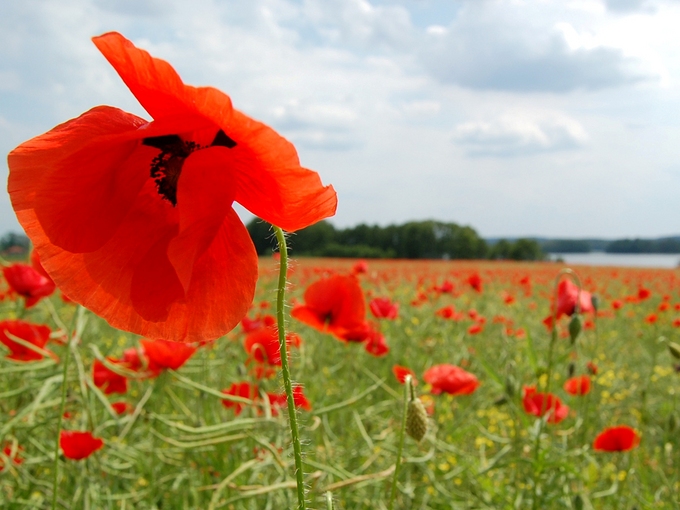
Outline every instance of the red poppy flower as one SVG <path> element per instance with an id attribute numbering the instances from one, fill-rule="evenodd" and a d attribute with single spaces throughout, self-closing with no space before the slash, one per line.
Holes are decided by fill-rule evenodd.
<path id="1" fill-rule="evenodd" d="M 622 308 L 623 304 L 624 303 L 620 300 L 616 300 L 612 301 L 612 308 L 616 310 Z"/>
<path id="2" fill-rule="evenodd" d="M 240 383 L 233 383 L 228 390 L 223 390 L 222 392 L 228 395 L 243 397 L 251 400 L 255 400 L 258 394 L 258 387 L 247 382 L 242 382 Z M 244 404 L 239 402 L 230 401 L 225 399 L 221 401 L 225 408 L 234 408 L 235 414 L 239 415 L 242 411 Z"/>
<path id="3" fill-rule="evenodd" d="M 66 458 L 74 460 L 81 460 L 86 458 L 96 451 L 100 449 L 104 446 L 104 441 L 100 438 L 94 437 L 90 432 L 70 431 L 62 430 L 60 436 L 60 446 Z"/>
<path id="4" fill-rule="evenodd" d="M 20 320 L 5 320 L 0 322 L 0 343 L 4 344 L 11 352 L 5 358 L 20 361 L 32 361 L 44 359 L 41 354 L 13 340 L 11 336 L 17 337 L 43 350 L 50 336 L 50 329 L 44 325 L 36 325 Z"/>
<path id="5" fill-rule="evenodd" d="M 394 303 L 388 298 L 375 298 L 369 303 L 369 307 L 374 317 L 378 318 L 395 319 L 398 317 L 399 305 L 398 303 Z"/>
<path id="6" fill-rule="evenodd" d="M 587 369 L 590 374 L 595 375 L 598 373 L 598 368 L 596 364 L 594 362 L 590 361 L 586 364 Z"/>
<path id="7" fill-rule="evenodd" d="M 370 329 L 365 319 L 365 304 L 363 292 L 356 277 L 352 275 L 335 275 L 320 280 L 310 285 L 304 293 L 305 304 L 296 306 L 291 310 L 291 315 L 302 322 L 311 326 L 318 330 L 331 333 L 341 340 L 362 342 L 369 336 Z"/>
<path id="8" fill-rule="evenodd" d="M 657 314 L 653 313 L 652 313 L 648 315 L 647 315 L 644 320 L 649 324 L 653 324 L 657 322 L 658 318 Z"/>
<path id="9" fill-rule="evenodd" d="M 478 323 L 471 325 L 468 329 L 468 334 L 473 335 L 480 334 L 483 330 L 483 325 L 479 323 Z"/>
<path id="10" fill-rule="evenodd" d="M 144 354 L 148 360 L 148 370 L 155 372 L 159 372 L 163 369 L 169 369 L 176 370 L 182 366 L 196 351 L 196 347 L 187 344 L 163 340 L 154 340 L 142 339 L 140 342 L 144 350 Z"/>
<path id="11" fill-rule="evenodd" d="M 456 314 L 455 309 L 452 305 L 448 305 L 448 306 L 443 307 L 436 311 L 435 314 L 439 317 L 446 319 L 450 319 L 454 318 Z"/>
<path id="12" fill-rule="evenodd" d="M 454 287 L 453 283 L 447 280 L 445 280 L 440 287 L 435 287 L 435 290 L 441 293 L 452 293 L 454 289 Z"/>
<path id="13" fill-rule="evenodd" d="M 23 447 L 19 446 L 13 447 L 11 443 L 6 443 L 1 453 L 6 457 L 15 465 L 19 465 L 23 463 L 24 459 L 19 455 L 23 451 Z M 4 470 L 5 464 L 2 456 L 0 456 L 0 473 Z"/>
<path id="14" fill-rule="evenodd" d="M 651 296 L 651 292 L 650 290 L 643 287 L 640 287 L 638 291 L 637 298 L 641 301 L 643 301 L 647 299 Z"/>
<path id="15" fill-rule="evenodd" d="M 285 393 L 267 393 L 267 395 L 273 416 L 278 416 L 279 412 L 279 408 L 284 408 L 287 404 L 287 397 Z M 304 394 L 302 386 L 295 386 L 293 389 L 293 400 L 296 407 L 301 408 L 309 412 L 312 408 L 311 404 Z"/>
<path id="16" fill-rule="evenodd" d="M 299 230 L 335 213 L 336 195 L 332 187 L 323 187 L 317 173 L 301 167 L 294 147 L 270 128 L 233 109 L 229 96 L 213 88 L 186 86 L 169 63 L 151 56 L 117 33 L 107 33 L 92 40 L 153 119 L 148 121 L 110 106 L 99 106 L 14 149 L 9 156 L 9 194 L 18 219 L 33 242 L 44 267 L 60 288 L 71 298 L 105 318 L 112 326 L 154 338 L 194 341 L 218 338 L 233 328 L 246 313 L 253 297 L 257 278 L 257 256 L 249 234 L 231 205 L 236 201 L 252 213 L 288 231 Z"/>
<path id="17" fill-rule="evenodd" d="M 454 395 L 464 395 L 473 393 L 480 384 L 476 376 L 457 366 L 446 364 L 440 364 L 432 367 L 424 372 L 423 379 L 432 386 L 431 392 L 436 395 L 443 392 Z"/>
<path id="18" fill-rule="evenodd" d="M 606 429 L 597 436 L 593 443 L 593 448 L 598 451 L 605 451 L 610 452 L 631 450 L 639 445 L 640 438 L 636 431 L 628 426 L 622 425 L 611 427 Z"/>
<path id="19" fill-rule="evenodd" d="M 374 356 L 379 357 L 386 355 L 389 351 L 389 347 L 386 342 L 384 335 L 378 331 L 371 330 L 366 341 L 365 346 L 366 351 Z"/>
<path id="20" fill-rule="evenodd" d="M 278 335 L 278 329 L 274 327 L 266 327 L 253 332 L 248 335 L 244 343 L 244 348 L 251 358 L 260 363 L 264 363 L 275 366 L 281 366 L 282 363 Z M 286 335 L 287 345 L 299 347 L 301 341 L 299 336 L 293 332 Z"/>
<path id="21" fill-rule="evenodd" d="M 590 390 L 591 386 L 591 382 L 590 377 L 586 375 L 581 376 L 573 377 L 569 379 L 565 382 L 563 387 L 566 392 L 572 395 L 578 396 L 582 396 L 588 394 Z"/>
<path id="22" fill-rule="evenodd" d="M 414 386 L 418 384 L 415 374 L 411 369 L 398 365 L 394 365 L 392 369 L 393 373 L 395 377 L 401 384 L 405 384 L 406 378 L 407 375 L 411 375 L 411 381 Z"/>
<path id="23" fill-rule="evenodd" d="M 368 272 L 368 265 L 366 261 L 364 260 L 360 260 L 354 265 L 352 270 L 354 274 L 364 274 Z"/>
<path id="24" fill-rule="evenodd" d="M 258 330 L 265 327 L 269 327 L 276 324 L 276 320 L 273 316 L 269 315 L 264 315 L 264 316 L 251 319 L 246 316 L 241 320 L 241 324 L 243 332 L 250 333 Z"/>
<path id="25" fill-rule="evenodd" d="M 568 279 L 564 279 L 559 282 L 558 287 L 557 310 L 557 317 L 559 318 L 563 315 L 573 315 L 578 300 L 580 306 L 580 313 L 593 312 L 592 300 L 590 292 L 581 290 L 579 300 L 579 290 L 578 286 Z"/>
<path id="26" fill-rule="evenodd" d="M 42 298 L 51 295 L 56 288 L 55 284 L 50 278 L 43 275 L 33 267 L 29 265 L 16 263 L 2 268 L 3 274 L 9 285 L 12 291 L 25 298 L 25 305 L 28 309 L 33 306 Z"/>
<path id="27" fill-rule="evenodd" d="M 132 411 L 133 408 L 132 405 L 124 401 L 119 401 L 111 404 L 111 406 L 118 415 L 121 415 Z"/>
<path id="28" fill-rule="evenodd" d="M 548 414 L 548 423 L 558 423 L 565 419 L 569 412 L 569 407 L 563 404 L 558 397 L 551 393 L 542 393 L 536 392 L 535 386 L 524 386 L 523 406 L 526 413 L 534 416 L 541 417 Z"/>
<path id="29" fill-rule="evenodd" d="M 475 273 L 468 277 L 467 281 L 470 286 L 477 292 L 482 292 L 482 281 L 481 276 L 477 273 Z"/>
<path id="30" fill-rule="evenodd" d="M 127 392 L 127 378 L 109 369 L 100 360 L 95 360 L 93 366 L 93 379 L 95 386 L 103 390 L 106 395 L 117 393 L 123 394 Z M 123 363 L 112 358 L 107 358 L 108 361 L 112 363 Z"/>

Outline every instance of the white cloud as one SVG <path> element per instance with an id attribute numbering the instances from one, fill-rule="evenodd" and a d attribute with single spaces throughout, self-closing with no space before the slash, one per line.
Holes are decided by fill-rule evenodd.
<path id="1" fill-rule="evenodd" d="M 521 156 L 539 153 L 566 150 L 581 147 L 586 143 L 588 137 L 584 129 L 577 121 L 562 114 L 552 113 L 528 114 L 524 112 L 514 112 L 501 115 L 491 120 L 466 122 L 456 126 L 452 140 L 466 149 L 468 156 Z"/>

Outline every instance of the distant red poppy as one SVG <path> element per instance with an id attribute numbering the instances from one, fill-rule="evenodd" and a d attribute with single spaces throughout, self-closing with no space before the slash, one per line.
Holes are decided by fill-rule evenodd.
<path id="1" fill-rule="evenodd" d="M 612 302 L 612 309 L 613 307 L 616 311 L 617 310 L 623 307 L 623 302 L 620 300 L 615 300 L 613 301 Z"/>
<path id="2" fill-rule="evenodd" d="M 386 355 L 389 351 L 389 347 L 386 342 L 384 335 L 378 331 L 371 330 L 365 343 L 365 347 L 366 351 L 374 356 L 379 357 Z"/>
<path id="3" fill-rule="evenodd" d="M 651 296 L 651 292 L 650 290 L 643 287 L 640 287 L 638 291 L 637 298 L 641 301 L 643 301 L 647 299 Z"/>
<path id="4" fill-rule="evenodd" d="M 425 371 L 423 378 L 426 382 L 432 386 L 431 392 L 436 395 L 443 393 L 447 393 L 453 395 L 464 395 L 473 393 L 480 384 L 476 376 L 455 365 L 445 364 L 438 364 Z"/>
<path id="5" fill-rule="evenodd" d="M 566 392 L 572 395 L 576 395 L 580 396 L 588 394 L 590 390 L 591 386 L 591 382 L 590 377 L 586 375 L 581 376 L 573 377 L 569 379 L 565 382 L 563 387 Z"/>
<path id="6" fill-rule="evenodd" d="M 628 426 L 624 425 L 611 427 L 606 429 L 597 436 L 593 443 L 593 448 L 598 451 L 617 452 L 630 450 L 638 446 L 640 441 L 640 437 L 635 430 Z"/>
<path id="7" fill-rule="evenodd" d="M 229 389 L 221 391 L 225 394 L 235 396 L 241 397 L 252 400 L 255 400 L 258 394 L 258 387 L 247 382 L 241 382 L 239 383 L 233 383 Z M 239 402 L 230 401 L 231 400 L 222 400 L 223 406 L 227 408 L 234 408 L 235 414 L 239 415 L 242 411 L 244 404 Z"/>
<path id="8" fill-rule="evenodd" d="M 305 304 L 296 306 L 291 310 L 291 315 L 302 322 L 323 332 L 330 332 L 341 340 L 362 342 L 368 337 L 370 330 L 365 318 L 366 310 L 363 292 L 356 277 L 352 275 L 334 275 L 311 284 L 304 293 Z"/>
<path id="9" fill-rule="evenodd" d="M 364 260 L 359 260 L 353 267 L 353 273 L 356 274 L 364 274 L 368 272 L 368 263 Z"/>
<path id="10" fill-rule="evenodd" d="M 598 373 L 598 369 L 597 365 L 593 362 L 592 361 L 588 361 L 586 365 L 588 371 L 591 375 L 595 375 Z"/>
<path id="11" fill-rule="evenodd" d="M 647 315 L 644 320 L 649 324 L 653 324 L 657 322 L 658 318 L 657 314 L 653 313 L 651 313 Z"/>
<path id="12" fill-rule="evenodd" d="M 481 276 L 477 273 L 473 273 L 475 274 L 470 275 L 467 280 L 468 284 L 477 292 L 482 292 L 482 281 Z"/>
<path id="13" fill-rule="evenodd" d="M 3 274 L 12 291 L 25 298 L 25 307 L 29 308 L 35 305 L 39 300 L 52 294 L 56 287 L 54 282 L 48 277 L 43 275 L 30 265 L 17 263 L 2 268 Z"/>
<path id="14" fill-rule="evenodd" d="M 481 333 L 484 329 L 482 324 L 478 323 L 471 325 L 468 329 L 468 334 L 473 335 L 475 335 Z"/>
<path id="15" fill-rule="evenodd" d="M 244 333 L 250 333 L 258 330 L 262 328 L 267 327 L 274 326 L 276 323 L 276 319 L 271 315 L 265 315 L 263 316 L 259 316 L 254 319 L 251 319 L 246 316 L 241 320 L 241 325 Z"/>
<path id="16" fill-rule="evenodd" d="M 443 307 L 436 311 L 435 314 L 437 316 L 446 319 L 451 319 L 455 317 L 456 313 L 455 309 L 452 305 L 448 305 L 448 306 Z"/>
<path id="17" fill-rule="evenodd" d="M 12 443 L 6 442 L 4 447 L 1 453 L 10 460 L 15 465 L 19 465 L 23 463 L 24 459 L 20 455 L 23 451 L 23 447 L 19 446 L 13 447 Z M 0 473 L 4 470 L 5 464 L 1 455 L 0 458 Z"/>
<path id="18" fill-rule="evenodd" d="M 294 146 L 270 128 L 233 109 L 230 98 L 215 88 L 186 86 L 169 63 L 151 56 L 117 33 L 107 33 L 92 40 L 152 118 L 151 122 L 110 106 L 99 106 L 15 148 L 8 157 L 9 174 L 8 192 L 18 218 L 40 255 L 43 266 L 65 294 L 106 319 L 112 326 L 145 336 L 192 342 L 218 338 L 232 329 L 246 313 L 254 295 L 257 278 L 257 256 L 250 236 L 231 205 L 236 201 L 252 213 L 288 231 L 299 230 L 335 213 L 337 200 L 334 188 L 323 186 L 317 173 L 301 167 Z"/>
<path id="19" fill-rule="evenodd" d="M 271 407 L 273 417 L 274 416 L 278 416 L 279 412 L 279 408 L 284 408 L 287 404 L 287 397 L 285 393 L 266 393 Z M 296 407 L 301 408 L 309 412 L 312 408 L 311 404 L 304 394 L 302 386 L 295 386 L 293 389 L 293 400 Z"/>
<path id="20" fill-rule="evenodd" d="M 49 339 L 51 331 L 46 325 L 37 325 L 20 320 L 5 320 L 0 322 L 0 343 L 4 344 L 11 352 L 5 358 L 17 361 L 34 361 L 44 359 L 41 354 L 13 340 L 10 335 L 21 339 L 35 346 L 40 349 L 44 349 L 46 344 Z"/>
<path id="21" fill-rule="evenodd" d="M 662 312 L 666 311 L 670 309 L 670 303 L 669 303 L 666 301 L 665 301 L 661 303 L 660 304 L 658 307 L 658 311 Z"/>
<path id="22" fill-rule="evenodd" d="M 74 460 L 81 460 L 86 458 L 96 451 L 100 449 L 104 446 L 104 441 L 100 438 L 94 437 L 90 432 L 72 431 L 62 430 L 60 436 L 60 446 L 66 458 Z"/>
<path id="23" fill-rule="evenodd" d="M 123 401 L 119 401 L 111 404 L 111 406 L 118 415 L 121 415 L 132 411 L 133 410 L 133 406 L 127 402 Z"/>
<path id="24" fill-rule="evenodd" d="M 393 373 L 398 381 L 402 384 L 405 384 L 406 378 L 407 375 L 411 375 L 411 379 L 413 386 L 417 385 L 418 383 L 415 373 L 409 368 L 398 365 L 394 365 L 392 369 Z"/>
<path id="25" fill-rule="evenodd" d="M 144 354 L 148 360 L 148 370 L 155 372 L 159 372 L 163 369 L 169 369 L 176 370 L 182 366 L 197 350 L 194 346 L 182 343 L 165 340 L 154 340 L 142 339 L 140 342 L 143 348 Z"/>
<path id="26" fill-rule="evenodd" d="M 274 327 L 266 327 L 257 330 L 249 334 L 244 343 L 244 348 L 251 358 L 257 362 L 274 366 L 281 366 L 282 363 L 278 335 L 278 329 Z M 299 336 L 293 332 L 286 335 L 287 346 L 292 346 L 299 347 L 301 341 Z"/>
<path id="27" fill-rule="evenodd" d="M 558 397 L 551 393 L 542 393 L 536 392 L 535 386 L 524 386 L 523 406 L 526 413 L 534 416 L 541 417 L 548 414 L 548 423 L 557 424 L 566 418 L 569 412 L 569 407 L 563 404 Z"/>
<path id="28" fill-rule="evenodd" d="M 388 298 L 375 298 L 369 303 L 369 307 L 374 317 L 378 318 L 395 319 L 398 317 L 399 305 L 398 303 L 394 303 Z"/>
<path id="29" fill-rule="evenodd" d="M 440 287 L 435 287 L 435 291 L 442 293 L 452 293 L 454 289 L 454 286 L 452 282 L 448 280 L 445 280 Z"/>
<path id="30" fill-rule="evenodd" d="M 115 393 L 123 394 L 127 392 L 127 378 L 109 369 L 100 360 L 95 360 L 93 364 L 93 383 L 107 395 Z M 123 362 L 111 358 L 107 358 L 108 361 L 114 364 Z"/>

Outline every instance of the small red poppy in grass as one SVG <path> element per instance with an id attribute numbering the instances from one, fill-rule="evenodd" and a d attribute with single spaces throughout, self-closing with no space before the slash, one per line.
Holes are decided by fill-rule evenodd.
<path id="1" fill-rule="evenodd" d="M 398 317 L 399 307 L 399 303 L 394 303 L 388 298 L 375 298 L 369 302 L 369 308 L 371 312 L 376 318 L 395 319 Z"/>
<path id="2" fill-rule="evenodd" d="M 640 287 L 638 291 L 637 296 L 638 300 L 643 301 L 651 297 L 651 292 L 648 288 Z"/>
<path id="3" fill-rule="evenodd" d="M 482 291 L 482 281 L 481 276 L 477 273 L 473 273 L 475 274 L 470 275 L 467 280 L 468 283 L 476 292 L 481 293 Z"/>
<path id="4" fill-rule="evenodd" d="M 454 286 L 452 282 L 448 280 L 445 280 L 442 284 L 441 286 L 435 287 L 435 290 L 440 293 L 449 293 L 449 294 L 453 292 L 455 287 Z"/>
<path id="5" fill-rule="evenodd" d="M 73 431 L 61 430 L 60 439 L 59 443 L 65 457 L 72 460 L 80 460 L 85 459 L 104 446 L 104 441 L 100 438 L 95 437 L 89 432 Z"/>
<path id="6" fill-rule="evenodd" d="M 437 316 L 446 319 L 451 319 L 455 316 L 456 312 L 454 307 L 452 305 L 448 305 L 448 306 L 443 307 L 436 311 L 435 314 Z"/>
<path id="7" fill-rule="evenodd" d="M 267 126 L 234 109 L 230 97 L 214 88 L 186 86 L 169 63 L 152 57 L 118 33 L 107 33 L 92 40 L 153 120 L 149 121 L 110 106 L 99 106 L 17 147 L 8 156 L 9 175 L 8 192 L 17 217 L 39 253 L 42 265 L 65 294 L 106 319 L 112 326 L 148 337 L 190 342 L 216 339 L 231 330 L 246 313 L 253 299 L 258 273 L 256 252 L 247 230 L 232 206 L 235 201 L 259 217 L 292 233 L 335 214 L 337 199 L 332 186 L 323 187 L 318 174 L 301 166 L 294 146 Z"/>
<path id="8" fill-rule="evenodd" d="M 265 327 L 270 327 L 276 325 L 276 318 L 269 314 L 263 316 L 259 316 L 254 319 L 251 319 L 246 316 L 241 321 L 242 330 L 246 333 L 250 333 L 258 330 Z"/>
<path id="9" fill-rule="evenodd" d="M 379 357 L 386 355 L 389 351 L 389 347 L 383 334 L 378 331 L 374 330 L 370 330 L 368 337 L 364 345 L 366 351 L 374 356 Z"/>
<path id="10" fill-rule="evenodd" d="M 280 408 L 284 408 L 287 404 L 287 397 L 285 393 L 267 393 L 267 395 L 273 416 L 278 416 Z M 312 408 L 311 404 L 304 394 L 303 388 L 300 386 L 295 386 L 293 389 L 293 399 L 295 407 L 310 411 Z"/>
<path id="11" fill-rule="evenodd" d="M 598 451 L 615 452 L 628 451 L 638 446 L 640 441 L 640 437 L 634 429 L 625 425 L 611 427 L 606 429 L 597 436 L 593 443 L 593 448 Z"/>
<path id="12" fill-rule="evenodd" d="M 282 362 L 278 334 L 278 329 L 274 327 L 265 327 L 257 330 L 249 334 L 244 343 L 244 349 L 252 359 L 261 364 L 268 364 L 274 366 L 281 366 Z M 287 333 L 286 338 L 287 346 L 292 346 L 299 347 L 301 342 L 300 337 L 294 333 Z"/>
<path id="13" fill-rule="evenodd" d="M 653 313 L 649 313 L 645 318 L 645 322 L 649 324 L 653 324 L 657 322 L 658 318 L 657 314 Z"/>
<path id="14" fill-rule="evenodd" d="M 95 360 L 93 364 L 93 383 L 107 395 L 115 393 L 123 394 L 127 392 L 127 378 L 111 370 L 107 367 L 99 360 Z M 113 364 L 121 364 L 125 362 L 119 361 L 112 358 L 107 358 L 107 360 Z"/>
<path id="15" fill-rule="evenodd" d="M 597 375 L 598 371 L 598 366 L 592 361 L 588 361 L 586 365 L 586 367 L 588 371 L 591 375 Z"/>
<path id="16" fill-rule="evenodd" d="M 658 307 L 658 311 L 660 312 L 664 312 L 670 309 L 670 303 L 669 303 L 665 301 L 661 303 L 660 304 Z"/>
<path id="17" fill-rule="evenodd" d="M 21 465 L 24 461 L 23 457 L 21 457 L 21 452 L 23 452 L 23 447 L 6 442 L 4 447 L 2 451 L 2 456 L 0 456 L 0 473 L 4 470 L 5 466 L 5 462 L 3 456 L 12 462 L 11 463 L 15 465 Z"/>
<path id="18" fill-rule="evenodd" d="M 364 274 L 368 272 L 368 263 L 364 260 L 359 260 L 353 267 L 352 272 L 355 274 Z"/>
<path id="19" fill-rule="evenodd" d="M 680 318 L 677 318 L 672 321 L 672 326 L 675 327 L 680 327 Z"/>
<path id="20" fill-rule="evenodd" d="M 478 334 L 482 332 L 484 328 L 483 324 L 479 323 L 475 323 L 468 328 L 468 334 L 473 335 L 474 335 Z"/>
<path id="21" fill-rule="evenodd" d="M 5 358 L 17 361 L 35 361 L 43 359 L 43 354 L 23 345 L 16 341 L 13 337 L 23 340 L 39 349 L 44 350 L 46 344 L 49 339 L 51 331 L 46 325 L 37 325 L 20 320 L 5 320 L 0 322 L 0 343 L 4 344 L 11 352 Z"/>
<path id="22" fill-rule="evenodd" d="M 366 309 L 363 292 L 356 277 L 352 275 L 334 275 L 311 284 L 304 293 L 305 304 L 296 306 L 291 310 L 291 315 L 302 322 L 320 331 L 331 333 L 341 340 L 350 341 L 364 341 L 368 336 L 370 329 L 365 319 Z"/>
<path id="23" fill-rule="evenodd" d="M 563 387 L 566 392 L 572 395 L 578 396 L 582 396 L 588 394 L 590 390 L 591 386 L 591 381 L 589 376 L 585 375 L 570 378 L 565 382 Z"/>
<path id="24" fill-rule="evenodd" d="M 241 382 L 239 383 L 233 383 L 230 388 L 222 391 L 225 394 L 249 399 L 254 401 L 257 397 L 258 393 L 258 387 L 247 382 Z M 244 403 L 223 399 L 222 403 L 225 408 L 234 408 L 235 415 L 239 415 L 242 411 Z"/>
<path id="25" fill-rule="evenodd" d="M 111 403 L 111 406 L 118 416 L 119 415 L 120 415 L 128 413 L 132 411 L 133 410 L 133 406 L 127 402 L 123 401 L 119 401 L 117 402 Z"/>
<path id="26" fill-rule="evenodd" d="M 440 364 L 432 367 L 423 373 L 423 379 L 432 387 L 431 392 L 436 395 L 443 393 L 447 393 L 453 395 L 466 395 L 474 392 L 480 384 L 476 376 L 455 365 L 445 364 Z"/>
<path id="27" fill-rule="evenodd" d="M 165 340 L 154 340 L 142 339 L 140 342 L 143 348 L 144 354 L 148 360 L 148 369 L 153 372 L 159 372 L 163 369 L 169 369 L 176 370 L 182 366 L 197 350 L 194 346 L 187 344 Z"/>
<path id="28" fill-rule="evenodd" d="M 614 310 L 618 310 L 622 308 L 623 304 L 624 303 L 620 300 L 615 300 L 613 301 L 612 302 L 612 307 Z"/>
<path id="29" fill-rule="evenodd" d="M 558 397 L 551 393 L 541 393 L 537 392 L 535 386 L 524 386 L 523 406 L 526 413 L 534 416 L 541 417 L 548 415 L 548 423 L 557 424 L 566 418 L 569 412 L 569 407 L 563 404 Z"/>
<path id="30" fill-rule="evenodd" d="M 394 365 L 392 369 L 394 375 L 398 382 L 405 385 L 406 377 L 407 375 L 411 375 L 411 381 L 414 386 L 418 384 L 418 382 L 415 373 L 410 369 L 406 367 L 398 365 Z"/>
<path id="31" fill-rule="evenodd" d="M 52 294 L 56 288 L 55 283 L 48 277 L 43 275 L 30 265 L 17 263 L 2 268 L 3 274 L 11 290 L 17 294 L 25 298 L 25 307 L 29 308 L 35 305 L 39 300 Z"/>

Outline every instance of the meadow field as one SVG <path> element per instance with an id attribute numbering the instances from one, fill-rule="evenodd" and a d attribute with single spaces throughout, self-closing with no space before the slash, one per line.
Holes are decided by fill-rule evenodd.
<path id="1" fill-rule="evenodd" d="M 330 508 L 326 493 L 330 492 L 334 509 L 388 509 L 402 432 L 405 387 L 395 376 L 395 365 L 412 370 L 416 393 L 427 413 L 427 431 L 421 441 L 405 436 L 393 505 L 399 509 L 680 509 L 680 411 L 678 405 L 680 358 L 680 276 L 677 270 L 573 267 L 575 276 L 556 263 L 521 263 L 478 261 L 366 261 L 309 258 L 292 260 L 289 276 L 289 311 L 305 304 L 305 289 L 338 274 L 357 281 L 363 292 L 363 312 L 372 332 L 368 339 L 345 341 L 289 316 L 290 358 L 301 430 L 309 508 Z M 75 446 L 63 443 L 58 459 L 57 509 L 279 509 L 296 507 L 295 478 L 277 348 L 267 344 L 274 316 L 278 262 L 269 256 L 261 259 L 256 299 L 244 323 L 223 338 L 203 345 L 162 344 L 114 329 L 104 321 L 55 292 L 30 306 L 2 281 L 0 309 L 0 507 L 11 509 L 49 509 L 53 498 L 57 429 L 92 433 Z M 550 326 L 557 280 L 577 282 L 596 297 L 596 310 L 558 318 L 553 340 Z M 614 426 L 630 426 L 630 442 L 605 441 L 595 448 L 597 435 Z M 31 323 L 33 337 L 9 332 L 15 320 Z M 70 338 L 71 352 L 66 385 L 61 374 Z M 35 341 L 37 325 L 49 327 L 49 340 Z M 455 377 L 435 371 L 428 370 L 441 365 L 455 365 Z"/>

